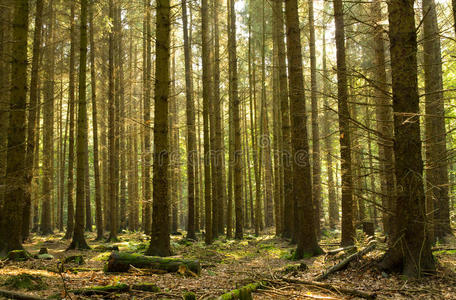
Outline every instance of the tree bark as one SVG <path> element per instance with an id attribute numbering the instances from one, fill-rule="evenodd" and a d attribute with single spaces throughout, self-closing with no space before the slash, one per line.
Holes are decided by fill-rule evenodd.
<path id="1" fill-rule="evenodd" d="M 85 159 L 87 148 L 88 138 L 86 96 L 87 40 L 87 22 L 88 0 L 81 0 L 80 23 L 80 56 L 79 79 L 78 108 L 77 130 L 76 155 L 77 166 L 76 167 L 76 199 L 75 222 L 73 237 L 73 239 L 68 249 L 90 249 L 84 237 L 84 217 L 85 201 L 86 163 Z"/>
<path id="2" fill-rule="evenodd" d="M 170 0 L 158 0 L 156 10 L 156 56 L 155 89 L 154 94 L 155 98 L 154 133 L 154 139 L 153 186 L 153 210 L 151 240 L 149 247 L 146 252 L 147 255 L 168 256 L 171 254 L 170 246 L 169 225 L 169 216 L 168 173 L 169 158 L 168 119 L 168 107 L 170 80 L 170 33 L 171 29 L 170 16 Z"/>
<path id="3" fill-rule="evenodd" d="M 431 210 L 426 213 L 430 214 L 434 213 L 434 235 L 436 239 L 443 242 L 450 237 L 454 237 L 450 224 L 448 165 L 446 142 L 445 113 L 444 102 L 442 72 L 442 64 L 440 40 L 440 33 L 437 21 L 436 8 L 434 0 L 422 0 L 424 41 L 423 45 L 425 85 L 425 120 L 426 188 L 427 202 L 432 202 Z"/>
<path id="4" fill-rule="evenodd" d="M 266 30 L 265 7 L 264 1 L 262 4 L 262 27 L 261 64 L 261 84 L 261 121 L 260 121 L 262 133 L 260 136 L 259 147 L 263 148 L 262 150 L 264 166 L 264 207 L 265 227 L 269 227 L 273 225 L 273 205 L 272 182 L 272 172 L 271 149 L 271 142 L 269 132 L 268 115 L 266 89 L 266 64 L 265 60 L 266 40 Z"/>
<path id="5" fill-rule="evenodd" d="M 419 111 L 419 101 L 417 75 L 417 48 L 414 5 L 414 0 L 396 0 L 390 2 L 388 7 L 390 28 L 389 32 L 392 73 L 392 83 L 395 139 L 394 152 L 396 167 L 396 176 L 398 185 L 393 228 L 393 241 L 379 267 L 388 270 L 397 270 L 410 277 L 419 277 L 425 273 L 435 271 L 435 263 L 431 251 L 431 247 L 428 236 L 425 213 L 425 196 L 422 176 L 423 172 L 423 162 L 421 154 L 421 149 Z M 407 251 L 403 251 L 406 247 Z"/>
<path id="6" fill-rule="evenodd" d="M 100 176 L 99 150 L 98 137 L 98 121 L 97 98 L 95 58 L 96 47 L 94 37 L 95 32 L 93 16 L 93 3 L 91 3 L 89 7 L 90 43 L 90 53 L 91 89 L 92 111 L 93 146 L 93 160 L 94 168 L 95 190 L 95 218 L 97 233 L 96 240 L 101 240 L 103 237 L 103 226 L 102 203 L 102 190 Z"/>
<path id="7" fill-rule="evenodd" d="M 205 207 L 205 244 L 211 244 L 213 239 L 212 236 L 212 225 L 211 181 L 210 148 L 209 116 L 209 106 L 212 99 L 211 61 L 210 60 L 210 46 L 209 23 L 208 0 L 202 0 L 201 4 L 202 48 L 202 67 L 203 89 L 203 114 L 204 156 L 204 185 Z"/>
<path id="8" fill-rule="evenodd" d="M 33 40 L 33 52 L 31 76 L 30 90 L 29 111 L 27 121 L 27 141 L 25 161 L 26 170 L 25 171 L 25 183 L 31 187 L 34 173 L 34 151 L 39 147 L 35 143 L 37 131 L 36 124 L 37 115 L 36 111 L 38 106 L 38 87 L 39 67 L 41 47 L 41 38 L 43 23 L 43 0 L 37 0 L 36 4 L 35 21 L 35 28 Z M 28 238 L 30 229 L 30 218 L 32 202 L 32 194 L 31 190 L 25 190 L 24 199 L 24 204 L 22 230 L 22 237 L 24 241 Z"/>
<path id="9" fill-rule="evenodd" d="M 197 159 L 196 146 L 195 117 L 195 111 L 193 99 L 192 65 L 191 67 L 190 55 L 191 47 L 188 35 L 187 6 L 186 0 L 182 0 L 182 14 L 183 30 L 184 48 L 185 70 L 186 96 L 187 135 L 187 171 L 188 203 L 187 238 L 192 239 L 196 239 L 195 230 L 195 198 L 198 196 L 195 191 L 196 165 L 195 160 Z"/>
<path id="10" fill-rule="evenodd" d="M 333 174 L 333 153 L 331 127 L 331 123 L 330 109 L 328 99 L 330 91 L 328 85 L 328 72 L 327 65 L 326 42 L 326 26 L 323 27 L 323 51 L 322 55 L 323 79 L 324 111 L 323 131 L 325 136 L 324 140 L 326 155 L 327 180 L 328 198 L 329 228 L 334 229 L 339 222 L 339 208 L 337 198 L 336 185 Z"/>
<path id="11" fill-rule="evenodd" d="M 384 209 L 382 216 L 383 229 L 386 234 L 391 234 L 392 210 L 394 210 L 395 187 L 396 185 L 394 171 L 393 142 L 393 117 L 389 93 L 389 88 L 387 80 L 384 39 L 384 30 L 379 23 L 382 21 L 381 4 L 380 0 L 375 0 L 372 4 L 372 15 L 375 16 L 374 50 L 375 60 L 375 67 L 373 73 L 373 77 L 375 84 L 375 89 L 377 130 L 379 133 L 377 144 L 379 150 L 380 170 L 380 184 L 381 188 L 384 193 L 382 197 L 382 205 Z"/>
<path id="12" fill-rule="evenodd" d="M 350 115 L 348 105 L 347 78 L 347 72 L 345 50 L 344 16 L 343 9 L 342 0 L 334 0 L 334 9 L 336 28 L 337 67 L 338 97 L 339 131 L 341 164 L 342 192 L 342 233 L 341 246 L 346 246 L 353 245 L 355 232 L 353 224 L 353 189 L 352 172 L 351 149 L 349 121 Z"/>
<path id="13" fill-rule="evenodd" d="M 53 145 L 54 139 L 54 81 L 55 59 L 54 26 L 55 19 L 54 18 L 54 1 L 50 0 L 48 9 L 49 17 L 47 25 L 46 47 L 44 55 L 46 63 L 43 91 L 44 100 L 43 103 L 43 154 L 42 171 L 43 175 L 42 182 L 42 205 L 41 216 L 40 233 L 44 235 L 53 234 L 52 221 L 53 184 L 53 176 L 54 172 L 53 163 L 53 156 L 54 149 Z"/>
<path id="14" fill-rule="evenodd" d="M 308 3 L 309 33 L 309 44 L 311 68 L 311 105 L 312 111 L 311 115 L 312 133 L 312 180 L 313 188 L 312 192 L 313 200 L 313 206 L 315 213 L 315 219 L 317 236 L 320 236 L 320 216 L 323 215 L 321 209 L 321 172 L 320 149 L 319 117 L 318 118 L 319 110 L 318 97 L 317 74 L 315 42 L 315 34 L 314 15 L 313 0 L 309 0 Z"/>
<path id="15" fill-rule="evenodd" d="M 71 41 L 70 46 L 69 77 L 69 92 L 68 96 L 69 116 L 69 141 L 68 148 L 69 146 L 68 167 L 67 190 L 67 226 L 64 238 L 69 239 L 72 237 L 74 229 L 74 203 L 73 199 L 74 181 L 74 137 L 75 93 L 75 50 L 76 44 L 75 23 L 74 19 L 75 17 L 75 5 L 73 1 L 71 4 L 70 23 L 70 35 Z"/>
<path id="16" fill-rule="evenodd" d="M 282 217 L 283 236 L 289 238 L 292 236 L 293 226 L 293 218 L 284 216 L 292 211 L 293 211 L 293 197 L 292 188 L 293 184 L 291 179 L 293 174 L 291 158 L 291 131 L 288 88 L 286 64 L 286 56 L 284 38 L 284 21 L 283 4 L 279 1 L 274 1 L 274 17 L 278 25 L 276 29 L 275 25 L 274 28 L 277 32 L 278 67 L 280 106 L 281 129 L 282 133 L 281 146 L 281 157 L 283 168 L 283 184 L 284 206 L 283 210 L 284 214 Z"/>
<path id="17" fill-rule="evenodd" d="M 228 39 L 229 70 L 230 78 L 229 83 L 231 87 L 232 93 L 230 100 L 233 106 L 233 119 L 234 141 L 234 160 L 230 163 L 233 163 L 234 174 L 233 184 L 234 182 L 235 223 L 235 239 L 242 239 L 243 237 L 242 188 L 243 190 L 242 177 L 242 150 L 241 141 L 240 118 L 240 103 L 238 95 L 238 81 L 237 66 L 236 43 L 236 23 L 235 0 L 230 0 L 229 4 L 230 18 L 230 27 Z"/>
<path id="18" fill-rule="evenodd" d="M 9 122 L 6 161 L 6 185 L 5 196 L 2 208 L 3 214 L 0 229 L 0 256 L 5 256 L 9 251 L 22 249 L 22 228 L 25 191 L 30 188 L 25 179 L 25 167 L 26 139 L 25 135 L 26 113 L 27 75 L 27 51 L 28 19 L 29 5 L 27 0 L 18 0 L 14 2 L 14 9 L 12 21 L 12 37 L 15 42 L 12 46 L 11 75 L 11 86 L 9 106 Z"/>
<path id="19" fill-rule="evenodd" d="M 291 133 L 293 157 L 293 196 L 296 203 L 296 218 L 294 223 L 297 241 L 298 245 L 294 256 L 298 259 L 305 257 L 317 255 L 323 252 L 318 243 L 315 228 L 315 213 L 312 203 L 312 192 L 311 173 L 309 157 L 309 146 L 307 136 L 307 116 L 305 103 L 304 80 L 303 76 L 301 43 L 297 1 L 295 0 L 287 0 L 285 4 L 285 9 L 287 33 L 287 49 L 290 99 L 290 109 L 292 112 L 292 129 Z"/>

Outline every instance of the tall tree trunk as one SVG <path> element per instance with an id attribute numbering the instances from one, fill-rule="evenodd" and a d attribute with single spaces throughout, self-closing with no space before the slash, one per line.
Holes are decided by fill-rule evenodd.
<path id="1" fill-rule="evenodd" d="M 212 210 L 211 195 L 211 182 L 210 149 L 209 115 L 209 106 L 212 100 L 212 87 L 211 72 L 210 49 L 209 21 L 208 0 L 202 0 L 201 4 L 202 48 L 202 61 L 203 95 L 203 114 L 204 156 L 204 179 L 205 215 L 205 240 L 206 244 L 211 244 L 213 239 L 212 234 L 212 218 L 211 214 Z"/>
<path id="2" fill-rule="evenodd" d="M 110 213 L 109 220 L 109 224 L 110 234 L 108 240 L 113 241 L 117 241 L 117 233 L 118 229 L 117 222 L 117 211 L 116 207 L 117 189 L 118 185 L 117 184 L 118 176 L 116 173 L 116 164 L 118 157 L 116 150 L 116 138 L 115 134 L 116 118 L 115 93 L 114 54 L 115 43 L 113 30 L 111 30 L 109 34 L 109 69 L 108 104 L 109 108 L 108 119 L 108 127 L 109 125 L 108 134 L 109 168 L 109 209 Z M 114 20 L 115 7 L 114 6 L 113 0 L 109 0 L 109 16 L 111 20 Z"/>
<path id="3" fill-rule="evenodd" d="M 167 172 L 169 163 L 168 116 L 168 108 L 170 77 L 169 60 L 170 62 L 170 33 L 171 29 L 170 16 L 170 0 L 157 0 L 156 17 L 156 56 L 155 89 L 154 93 L 155 99 L 154 132 L 154 140 L 153 191 L 153 219 L 150 245 L 146 252 L 147 255 L 168 256 L 171 254 L 170 246 L 169 225 L 169 216 L 168 176 Z"/>
<path id="4" fill-rule="evenodd" d="M 445 113 L 443 91 L 442 68 L 440 37 L 434 0 L 423 0 L 422 6 L 424 21 L 423 20 L 424 40 L 423 47 L 424 53 L 425 95 L 425 111 L 426 115 L 425 120 L 426 178 L 427 194 L 431 198 L 426 200 L 434 202 L 434 209 L 427 213 L 434 213 L 434 221 L 435 239 L 442 241 L 453 235 L 450 225 L 449 208 L 449 198 L 448 164 L 446 142 Z"/>
<path id="5" fill-rule="evenodd" d="M 151 227 L 152 222 L 151 217 L 152 212 L 151 208 L 152 202 L 151 181 L 150 177 L 151 171 L 150 172 L 151 160 L 151 147 L 150 140 L 151 142 L 150 131 L 151 131 L 150 124 L 151 124 L 150 115 L 151 79 L 151 28 L 150 22 L 151 8 L 150 0 L 146 0 L 145 3 L 146 16 L 145 23 L 145 51 L 143 59 L 143 67 L 146 73 L 143 73 L 144 95 L 144 103 L 143 107 L 144 119 L 144 124 L 145 124 L 143 141 L 144 149 L 144 163 L 143 168 L 144 184 L 143 188 L 145 205 L 145 218 L 143 221 L 145 234 L 151 234 Z"/>
<path id="6" fill-rule="evenodd" d="M 41 38 L 43 23 L 43 0 L 37 0 L 36 4 L 35 21 L 35 28 L 33 40 L 33 51 L 31 77 L 30 90 L 29 111 L 27 121 L 27 143 L 25 161 L 26 170 L 25 171 L 25 184 L 31 186 L 34 173 L 34 151 L 40 147 L 35 144 L 37 131 L 36 130 L 36 120 L 37 115 L 36 111 L 38 106 L 38 87 L 39 67 L 41 47 Z M 22 237 L 24 241 L 28 238 L 30 229 L 30 219 L 32 200 L 32 194 L 31 190 L 25 190 L 24 199 L 24 207 L 22 221 Z"/>
<path id="7" fill-rule="evenodd" d="M 325 136 L 324 140 L 325 144 L 326 158 L 327 178 L 328 198 L 329 225 L 331 229 L 335 229 L 337 224 L 339 223 L 339 210 L 337 198 L 336 185 L 333 174 L 333 152 L 332 141 L 330 109 L 328 101 L 329 94 L 327 61 L 326 46 L 326 35 L 325 37 L 326 27 L 323 27 L 323 51 L 322 55 L 323 79 L 324 111 L 323 131 Z"/>
<path id="8" fill-rule="evenodd" d="M 241 141 L 240 118 L 240 101 L 238 95 L 238 81 L 237 66 L 236 43 L 236 23 L 235 0 L 230 0 L 229 4 L 230 18 L 230 27 L 228 39 L 229 69 L 230 78 L 229 82 L 232 93 L 230 100 L 233 106 L 234 148 L 234 160 L 232 161 L 234 170 L 234 191 L 235 213 L 235 239 L 243 239 L 242 198 L 242 154 Z"/>
<path id="9" fill-rule="evenodd" d="M 215 202 L 217 206 L 217 226 L 216 230 L 218 234 L 224 234 L 224 216 L 225 190 L 225 183 L 223 179 L 223 159 L 224 153 L 222 127 L 222 99 L 220 96 L 220 74 L 219 33 L 219 23 L 218 16 L 219 12 L 220 0 L 213 0 L 214 10 L 213 8 L 214 34 L 214 90 L 213 107 L 215 118 L 215 161 L 216 165 L 214 182 L 217 190 L 217 193 Z"/>
<path id="10" fill-rule="evenodd" d="M 252 46 L 252 29 L 251 31 L 252 23 L 252 4 L 250 4 L 249 11 L 249 18 L 248 22 L 249 38 L 248 62 L 249 70 L 249 99 L 250 119 L 252 150 L 252 156 L 254 164 L 255 184 L 255 216 L 254 220 L 255 228 L 255 235 L 259 236 L 262 225 L 261 198 L 261 159 L 261 155 L 258 151 L 256 136 L 257 130 L 256 122 L 257 118 L 256 107 L 256 91 L 255 62 L 254 64 L 255 56 L 255 52 Z"/>
<path id="11" fill-rule="evenodd" d="M 321 206 L 321 173 L 320 150 L 320 136 L 318 123 L 319 123 L 318 115 L 319 111 L 317 95 L 318 95 L 316 60 L 315 39 L 314 11 L 313 4 L 313 0 L 308 0 L 308 7 L 309 29 L 309 44 L 311 68 L 311 105 L 312 111 L 311 115 L 312 133 L 312 164 L 313 204 L 315 212 L 315 217 L 317 236 L 320 236 L 320 216 L 322 215 Z"/>
<path id="12" fill-rule="evenodd" d="M 338 105 L 340 141 L 341 172 L 342 188 L 342 233 L 341 246 L 353 245 L 355 232 L 353 224 L 353 189 L 352 168 L 351 155 L 350 128 L 349 122 L 350 116 L 348 105 L 347 78 L 347 73 L 345 49 L 344 17 L 342 0 L 334 0 L 334 10 L 336 29 L 337 66 Z"/>
<path id="13" fill-rule="evenodd" d="M 311 173 L 309 157 L 309 146 L 307 138 L 307 116 L 305 104 L 304 81 L 302 70 L 302 56 L 297 0 L 288 0 L 285 5 L 285 9 L 287 32 L 287 49 L 289 77 L 290 99 L 290 109 L 292 112 L 292 129 L 293 163 L 293 193 L 296 204 L 297 219 L 295 219 L 295 228 L 297 241 L 298 245 L 295 254 L 296 258 L 300 258 L 317 255 L 323 252 L 318 243 L 315 228 L 315 213 L 312 203 L 312 194 Z"/>
<path id="14" fill-rule="evenodd" d="M 40 151 L 39 147 L 40 141 L 40 129 L 39 122 L 40 124 L 41 101 L 40 97 L 41 93 L 37 93 L 36 117 L 35 124 L 36 131 L 34 144 L 36 145 L 34 150 L 33 167 L 33 171 L 32 188 L 33 192 L 32 197 L 33 210 L 32 225 L 32 232 L 36 233 L 39 229 L 39 207 L 40 197 L 39 184 L 40 180 L 39 169 L 39 165 Z M 37 82 L 37 90 L 40 90 L 40 78 L 38 75 Z M 42 55 L 39 56 L 42 57 Z"/>
<path id="15" fill-rule="evenodd" d="M 398 185 L 393 230 L 393 241 L 381 264 L 383 269 L 400 271 L 408 277 L 418 277 L 435 269 L 435 263 L 432 255 L 430 242 L 428 236 L 425 213 L 425 196 L 422 176 L 423 172 L 423 163 L 421 152 L 418 85 L 417 78 L 417 48 L 414 5 L 414 0 L 395 0 L 390 2 L 388 7 L 389 15 L 389 30 L 392 76 L 393 103 L 395 140 L 394 147 L 394 153 L 396 165 L 396 176 Z"/>
<path id="16" fill-rule="evenodd" d="M 279 61 L 279 39 L 284 37 L 279 35 L 279 26 L 283 26 L 283 20 L 278 20 L 282 16 L 283 18 L 282 5 L 280 1 L 274 1 L 272 5 L 272 20 L 273 56 L 273 117 L 274 167 L 274 209 L 275 219 L 276 235 L 279 236 L 284 232 L 282 215 L 283 207 L 283 188 L 282 181 L 283 167 L 281 154 L 282 148 L 281 118 L 280 101 Z"/>
<path id="17" fill-rule="evenodd" d="M 125 93 L 124 70 L 124 65 L 123 34 L 122 11 L 121 2 L 117 7 L 116 11 L 117 37 L 116 41 L 117 47 L 117 57 L 118 83 L 117 81 L 118 92 L 117 99 L 118 103 L 117 108 L 118 106 L 118 126 L 116 127 L 118 131 L 117 138 L 117 150 L 119 154 L 119 158 L 117 166 L 119 177 L 119 187 L 118 206 L 119 220 L 118 225 L 120 230 L 125 229 L 126 227 L 126 212 L 127 190 L 126 167 L 125 130 Z"/>
<path id="18" fill-rule="evenodd" d="M 266 37 L 265 2 L 262 3 L 262 35 L 261 58 L 262 59 L 261 66 L 262 71 L 261 100 L 261 121 L 260 121 L 262 133 L 260 136 L 259 147 L 262 148 L 264 167 L 264 194 L 264 208 L 265 226 L 269 227 L 273 225 L 273 206 L 272 183 L 272 173 L 271 150 L 270 151 L 271 144 L 269 132 L 268 115 L 266 89 L 266 65 L 265 61 Z"/>
<path id="19" fill-rule="evenodd" d="M 24 205 L 24 195 L 29 186 L 25 181 L 25 168 L 26 140 L 25 136 L 26 112 L 27 76 L 27 50 L 28 18 L 29 6 L 27 0 L 18 0 L 13 2 L 14 11 L 12 21 L 12 38 L 15 42 L 12 47 L 11 78 L 11 82 L 9 123 L 6 160 L 7 158 L 6 171 L 6 188 L 3 206 L 3 214 L 0 229 L 0 256 L 4 256 L 11 250 L 22 249 L 22 221 Z"/>
<path id="20" fill-rule="evenodd" d="M 67 227 L 64 239 L 69 239 L 72 237 L 74 229 L 74 203 L 73 199 L 74 181 L 74 136 L 75 94 L 75 56 L 76 38 L 74 18 L 75 18 L 75 2 L 71 2 L 70 27 L 70 34 L 71 42 L 70 46 L 69 77 L 69 93 L 68 97 L 69 115 L 69 146 L 68 167 L 67 190 Z"/>
<path id="21" fill-rule="evenodd" d="M 95 31 L 93 19 L 93 7 L 94 3 L 90 3 L 89 9 L 90 41 L 90 59 L 91 83 L 92 117 L 93 141 L 93 159 L 94 169 L 95 191 L 95 218 L 97 233 L 96 240 L 101 240 L 103 237 L 103 227 L 102 204 L 102 190 L 100 176 L 99 150 L 98 141 L 98 121 L 97 100 L 96 96 L 97 94 L 95 62 L 95 57 L 96 47 L 94 37 Z"/>
<path id="22" fill-rule="evenodd" d="M 281 129 L 282 133 L 281 146 L 281 157 L 283 168 L 283 174 L 284 182 L 283 186 L 284 204 L 284 213 L 288 214 L 293 211 L 293 196 L 292 189 L 293 185 L 291 180 L 293 172 L 291 158 L 291 132 L 288 88 L 286 64 L 286 58 L 284 38 L 284 21 L 283 4 L 279 1 L 274 1 L 274 11 L 273 18 L 276 19 L 278 26 L 274 26 L 274 30 L 277 30 L 277 36 L 278 66 L 280 106 Z M 282 218 L 283 236 L 289 238 L 292 236 L 293 226 L 293 218 L 283 215 Z"/>
<path id="23" fill-rule="evenodd" d="M 12 0 L 2 0 L 0 4 L 2 8 L 0 12 L 0 68 L 3 72 L 0 72 L 0 138 L 0 218 L 2 213 L 1 209 L 5 194 L 5 184 L 4 180 L 6 180 L 5 174 L 6 170 L 6 153 L 8 136 L 7 136 L 9 117 L 9 103 L 11 64 L 11 51 L 12 29 L 11 25 L 13 12 Z"/>
<path id="24" fill-rule="evenodd" d="M 395 188 L 396 184 L 395 180 L 393 146 L 393 115 L 387 79 L 385 55 L 384 29 L 380 23 L 382 21 L 381 4 L 381 0 L 375 0 L 372 4 L 372 15 L 376 17 L 375 22 L 374 47 L 375 63 L 375 67 L 373 71 L 373 78 L 375 83 L 376 115 L 377 130 L 379 133 L 377 144 L 379 151 L 380 175 L 380 185 L 383 192 L 381 201 L 383 208 L 382 221 L 385 234 L 391 234 L 392 210 L 394 210 Z"/>
<path id="25" fill-rule="evenodd" d="M 92 224 L 91 199 L 90 179 L 89 170 L 89 158 L 88 139 L 87 142 L 84 146 L 85 148 L 84 154 L 85 152 L 84 163 L 85 167 L 84 172 L 85 172 L 84 179 L 85 180 L 84 185 L 84 189 L 85 195 L 84 193 L 85 203 L 85 230 L 91 232 L 92 230 Z M 88 131 L 88 121 L 87 119 L 85 126 Z"/>
<path id="26" fill-rule="evenodd" d="M 46 235 L 53 233 L 52 224 L 53 183 L 53 155 L 54 149 L 53 145 L 54 139 L 54 80 L 55 58 L 54 29 L 54 1 L 50 0 L 48 9 L 49 17 L 47 28 L 45 59 L 46 63 L 43 92 L 44 97 L 43 106 L 43 164 L 42 205 L 40 230 L 41 234 Z"/>
<path id="27" fill-rule="evenodd" d="M 175 51 L 173 51 L 171 55 L 171 86 L 169 104 L 169 129 L 168 134 L 170 142 L 170 152 L 172 156 L 169 168 L 169 188 L 171 208 L 171 225 L 170 229 L 172 234 L 177 234 L 178 230 L 179 220 L 178 221 L 179 207 L 180 169 L 179 132 L 178 104 L 176 96 L 175 73 Z M 174 34 L 172 34 L 172 44 L 174 44 Z"/>
<path id="28" fill-rule="evenodd" d="M 187 167 L 188 201 L 187 239 L 196 239 L 195 230 L 195 198 L 199 196 L 195 191 L 196 166 L 195 161 L 197 157 L 196 152 L 195 112 L 193 97 L 192 68 L 190 58 L 191 47 L 188 35 L 187 7 L 186 0 L 182 0 L 182 10 L 183 30 L 184 48 L 185 70 L 186 96 L 187 135 Z"/>
<path id="29" fill-rule="evenodd" d="M 86 175 L 85 170 L 86 166 L 85 159 L 87 149 L 86 148 L 88 141 L 86 95 L 87 41 L 87 22 L 88 0 L 81 0 L 80 29 L 80 56 L 79 79 L 78 108 L 77 130 L 76 155 L 77 166 L 76 169 L 76 199 L 75 222 L 73 237 L 73 239 L 68 249 L 90 249 L 85 239 L 84 234 L 85 182 L 86 182 L 85 175 Z"/>

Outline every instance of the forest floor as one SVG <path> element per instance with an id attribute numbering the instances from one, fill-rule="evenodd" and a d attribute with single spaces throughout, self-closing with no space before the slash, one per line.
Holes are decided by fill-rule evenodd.
<path id="1" fill-rule="evenodd" d="M 194 292 L 197 299 L 211 299 L 250 283 L 266 280 L 269 284 L 253 293 L 253 299 L 358 299 L 343 292 L 337 292 L 310 284 L 296 284 L 285 282 L 283 278 L 305 280 L 312 280 L 330 266 L 334 265 L 348 254 L 342 252 L 333 256 L 324 255 L 299 261 L 291 261 L 293 246 L 269 232 L 259 237 L 248 234 L 243 241 L 219 239 L 209 246 L 204 245 L 203 241 L 188 243 L 179 235 L 172 236 L 171 245 L 176 257 L 199 260 L 202 267 L 200 276 L 189 275 L 177 273 L 158 273 L 142 269 L 133 268 L 127 273 L 108 274 L 103 271 L 103 267 L 112 251 L 100 252 L 95 251 L 95 247 L 102 245 L 117 245 L 121 251 L 142 253 L 148 245 L 148 238 L 140 233 L 125 233 L 120 236 L 120 242 L 113 244 L 106 244 L 94 241 L 94 234 L 88 234 L 88 242 L 94 250 L 82 251 L 64 251 L 70 243 L 60 234 L 46 237 L 32 236 L 31 242 L 25 244 L 25 249 L 32 254 L 37 254 L 40 248 L 46 247 L 50 255 L 49 260 L 39 259 L 32 259 L 22 262 L 0 261 L 0 289 L 14 291 L 36 296 L 44 299 L 53 295 L 55 300 L 65 298 L 65 291 L 86 287 L 124 284 L 149 283 L 157 285 L 161 291 L 149 292 L 132 290 L 126 293 L 114 293 L 88 297 L 80 296 L 70 293 L 65 299 L 183 299 L 183 295 L 189 291 Z M 438 261 L 437 273 L 420 280 L 409 280 L 400 275 L 389 275 L 376 270 L 375 265 L 386 247 L 379 242 L 377 249 L 353 262 L 345 269 L 329 276 L 324 282 L 337 287 L 375 293 L 378 299 L 456 299 L 456 250 L 444 247 L 434 253 Z M 85 260 L 83 265 L 67 264 L 62 272 L 58 264 L 67 256 L 82 254 Z M 329 233 L 320 242 L 325 251 L 337 248 L 337 233 Z M 22 286 L 14 284 L 22 273 L 32 275 L 33 285 Z M 367 240 L 361 233 L 356 245 L 358 250 L 363 249 L 367 244 Z M 287 266 L 301 264 L 308 265 L 306 270 L 293 270 L 286 273 Z"/>

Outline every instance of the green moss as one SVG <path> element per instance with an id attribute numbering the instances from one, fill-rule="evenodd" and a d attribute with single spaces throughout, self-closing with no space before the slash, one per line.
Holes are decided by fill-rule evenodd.
<path id="1" fill-rule="evenodd" d="M 264 286 L 264 282 L 256 282 L 244 286 L 238 289 L 233 290 L 220 296 L 218 299 L 221 300 L 231 300 L 235 299 L 246 300 L 251 300 L 252 298 L 252 293 L 263 286 Z"/>
<path id="2" fill-rule="evenodd" d="M 260 249 L 268 250 L 271 249 L 275 249 L 276 247 L 274 245 L 270 244 L 261 244 L 259 245 Z"/>
<path id="3" fill-rule="evenodd" d="M 436 255 L 452 255 L 456 254 L 456 249 L 452 249 L 448 250 L 444 250 L 434 251 L 433 253 Z"/>
<path id="4" fill-rule="evenodd" d="M 196 300 L 196 296 L 195 293 L 191 292 L 186 292 L 183 296 L 184 300 Z"/>
<path id="5" fill-rule="evenodd" d="M 111 254 L 111 252 L 104 252 L 92 258 L 93 260 L 98 261 L 107 261 L 109 257 Z"/>
<path id="6" fill-rule="evenodd" d="M 118 284 L 114 285 L 100 286 L 95 286 L 74 290 L 70 291 L 77 295 L 88 295 L 88 296 L 92 295 L 108 293 L 112 293 L 119 292 L 117 293 L 127 292 L 130 290 L 129 286 L 126 284 Z"/>
<path id="7" fill-rule="evenodd" d="M 160 292 L 160 287 L 157 286 L 157 285 L 150 283 L 143 283 L 141 284 L 136 284 L 132 285 L 132 289 L 136 290 L 152 292 Z"/>
<path id="8" fill-rule="evenodd" d="M 84 259 L 82 255 L 76 255 L 67 257 L 64 259 L 64 263 L 74 263 L 80 265 L 85 264 Z"/>
<path id="9" fill-rule="evenodd" d="M 40 276 L 37 276 L 29 274 L 24 273 L 24 274 L 9 276 L 2 285 L 7 286 L 14 289 L 24 289 L 29 291 L 34 290 L 42 290 L 47 288 L 47 285 Z"/>

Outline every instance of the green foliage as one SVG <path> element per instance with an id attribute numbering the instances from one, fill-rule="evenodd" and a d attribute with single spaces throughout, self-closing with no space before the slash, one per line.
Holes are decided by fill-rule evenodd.
<path id="1" fill-rule="evenodd" d="M 11 276 L 7 278 L 3 284 L 3 286 L 6 286 L 15 289 L 24 289 L 29 291 L 36 290 L 42 290 L 47 288 L 47 284 L 43 281 L 42 277 L 24 273 L 25 274 L 15 275 Z"/>

